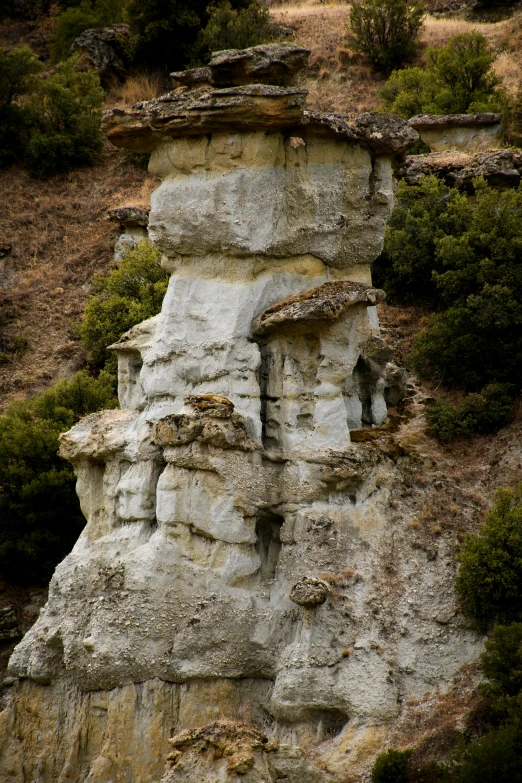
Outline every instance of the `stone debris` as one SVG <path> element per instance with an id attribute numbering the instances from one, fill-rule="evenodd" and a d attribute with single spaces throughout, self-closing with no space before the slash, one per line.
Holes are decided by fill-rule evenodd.
<path id="1" fill-rule="evenodd" d="M 20 637 L 22 633 L 20 629 L 17 613 L 14 606 L 8 606 L 0 608 L 0 642 L 3 642 Z"/>
<path id="2" fill-rule="evenodd" d="M 320 606 L 325 603 L 330 593 L 330 585 L 326 582 L 320 579 L 312 577 L 304 577 L 293 586 L 290 595 L 290 600 L 299 605 L 308 608 L 314 608 Z"/>
<path id="3" fill-rule="evenodd" d="M 122 227 L 147 227 L 149 219 L 150 207 L 132 206 L 124 206 L 108 210 L 108 217 L 112 220 L 122 225 Z"/>

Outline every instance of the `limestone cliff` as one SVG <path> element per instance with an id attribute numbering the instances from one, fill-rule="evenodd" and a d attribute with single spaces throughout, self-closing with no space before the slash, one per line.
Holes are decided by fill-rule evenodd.
<path id="1" fill-rule="evenodd" d="M 72 553 L 56 568 L 46 608 L 10 658 L 12 701 L 0 715 L 3 742 L 0 763 L 2 779 L 15 781 L 117 783 L 226 781 L 317 783 L 362 779 L 407 701 L 450 687 L 457 670 L 477 658 L 478 640 L 455 619 L 452 589 L 455 561 L 450 538 L 411 547 L 411 514 L 419 495 L 409 479 L 417 459 L 394 434 L 386 409 L 414 392 L 380 336 L 375 307 L 384 294 L 371 286 L 370 264 L 379 252 L 394 199 L 393 170 L 417 134 L 396 118 L 368 115 L 346 118 L 305 112 L 299 90 L 271 85 L 202 87 L 196 78 L 194 90 L 183 87 L 159 100 L 105 118 L 109 138 L 133 149 L 152 149 L 150 169 L 164 179 L 152 198 L 148 231 L 172 276 L 161 314 L 131 330 L 118 342 L 120 410 L 90 415 L 62 437 L 62 453 L 76 467 L 78 492 L 87 524 Z"/>

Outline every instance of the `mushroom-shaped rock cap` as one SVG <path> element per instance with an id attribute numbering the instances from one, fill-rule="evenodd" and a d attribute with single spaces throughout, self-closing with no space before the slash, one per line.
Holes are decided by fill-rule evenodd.
<path id="1" fill-rule="evenodd" d="M 290 593 L 290 598 L 294 603 L 307 608 L 311 608 L 319 606 L 325 603 L 330 592 L 330 586 L 326 581 L 313 577 L 304 577 L 294 585 Z"/>
<path id="2" fill-rule="evenodd" d="M 149 218 L 150 207 L 124 206 L 108 210 L 108 215 L 111 220 L 127 226 L 132 226 L 147 227 Z"/>
<path id="3" fill-rule="evenodd" d="M 437 152 L 423 155 L 407 156 L 403 165 L 397 173 L 398 177 L 404 179 L 409 185 L 418 185 L 424 176 L 432 175 L 442 180 L 449 186 L 454 186 L 472 193 L 474 189 L 473 180 L 478 177 L 484 177 L 491 186 L 498 188 L 518 187 L 522 178 L 522 151 L 514 149 L 495 149 L 473 154 L 455 151 Z"/>
<path id="4" fill-rule="evenodd" d="M 420 130 L 441 127 L 462 126 L 469 127 L 473 126 L 492 125 L 500 123 L 502 116 L 500 113 L 478 113 L 476 114 L 427 115 L 417 115 L 411 118 L 408 123 L 413 129 Z"/>
<path id="5" fill-rule="evenodd" d="M 288 84 L 295 74 L 306 66 L 310 52 L 311 51 L 287 42 L 261 45 L 241 50 L 234 49 L 214 52 L 210 64 L 212 83 L 217 86 L 236 86 L 248 84 Z"/>
<path id="6" fill-rule="evenodd" d="M 289 325 L 307 321 L 328 320 L 335 320 L 350 306 L 361 303 L 370 306 L 385 300 L 385 292 L 364 284 L 351 281 L 340 280 L 325 283 L 315 288 L 288 296 L 280 302 L 269 307 L 255 322 L 255 332 L 262 334 Z"/>

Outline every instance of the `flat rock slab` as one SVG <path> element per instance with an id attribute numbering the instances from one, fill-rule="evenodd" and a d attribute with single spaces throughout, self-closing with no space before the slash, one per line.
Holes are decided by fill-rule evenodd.
<path id="1" fill-rule="evenodd" d="M 403 179 L 410 185 L 419 185 L 423 177 L 431 175 L 443 180 L 448 186 L 457 187 L 470 193 L 474 192 L 473 180 L 478 177 L 484 177 L 491 186 L 498 188 L 516 187 L 520 184 L 522 176 L 522 151 L 514 149 L 487 150 L 473 155 L 457 152 L 444 152 L 413 156 L 407 156 L 403 165 L 397 173 L 398 177 Z"/>
<path id="2" fill-rule="evenodd" d="M 316 135 L 320 135 L 331 138 L 336 138 L 362 144 L 378 154 L 386 154 L 401 155 L 419 139 L 418 133 L 405 122 L 397 116 L 378 112 L 368 112 L 360 114 L 349 114 L 345 115 L 315 112 L 306 110 L 303 114 L 301 125 L 303 129 L 310 130 Z"/>
<path id="3" fill-rule="evenodd" d="M 383 301 L 385 297 L 384 291 L 356 282 L 342 280 L 325 283 L 315 288 L 296 294 L 287 297 L 280 302 L 270 307 L 256 320 L 256 333 L 262 334 L 290 324 L 313 320 L 335 320 L 350 306 L 361 303 L 371 306 Z"/>
<path id="4" fill-rule="evenodd" d="M 220 132 L 280 131 L 294 127 L 300 122 L 307 93 L 303 90 L 282 88 L 266 85 L 251 85 L 253 86 L 221 89 L 206 89 L 196 92 L 174 91 L 156 100 L 136 104 L 131 110 L 115 109 L 105 112 L 103 118 L 103 127 L 108 138 L 115 146 L 141 152 L 151 152 L 161 138 L 205 135 Z"/>
<path id="5" fill-rule="evenodd" d="M 276 84 L 281 85 L 288 84 L 295 75 L 307 65 L 310 50 L 288 43 L 260 45 L 242 50 L 226 50 L 213 53 L 210 63 L 211 79 L 213 84 L 217 86 L 236 86 L 250 84 Z"/>
<path id="6" fill-rule="evenodd" d="M 110 219 L 126 226 L 132 226 L 147 227 L 149 218 L 150 207 L 125 206 L 108 210 L 108 215 Z"/>

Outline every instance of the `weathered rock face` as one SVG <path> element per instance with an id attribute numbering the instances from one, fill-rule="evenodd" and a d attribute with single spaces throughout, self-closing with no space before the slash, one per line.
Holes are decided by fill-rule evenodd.
<path id="1" fill-rule="evenodd" d="M 410 119 L 408 124 L 417 131 L 432 152 L 459 151 L 471 153 L 483 150 L 501 147 L 504 136 L 504 130 L 501 120 L 501 114 L 491 113 L 480 113 L 471 115 L 464 114 L 442 115 L 418 115 Z"/>
<path id="2" fill-rule="evenodd" d="M 154 148 L 150 167 L 165 179 L 152 198 L 149 231 L 172 278 L 160 314 L 130 331 L 118 342 L 120 410 L 92 414 L 62 436 L 62 453 L 76 467 L 78 492 L 87 524 L 73 551 L 55 571 L 46 608 L 10 659 L 14 705 L 1 713 L 5 734 L 0 769 L 14 781 L 118 783 L 151 783 L 159 778 L 170 754 L 164 782 L 200 783 L 204 779 L 324 783 L 356 778 L 376 753 L 403 702 L 450 685 L 456 670 L 476 657 L 477 639 L 447 615 L 455 566 L 451 544 L 442 537 L 435 547 L 410 549 L 407 512 L 401 512 L 401 486 L 408 456 L 386 427 L 387 404 L 395 405 L 405 394 L 405 379 L 379 334 L 375 308 L 383 293 L 370 285 L 370 263 L 380 250 L 393 200 L 392 163 L 416 135 L 395 118 L 343 118 L 300 114 L 289 133 L 286 107 L 268 131 L 260 114 L 261 126 L 238 132 L 236 107 L 230 105 L 211 134 L 202 136 L 204 124 L 185 116 L 188 138 L 172 138 L 168 120 L 151 133 L 156 102 L 132 112 L 132 127 L 120 122 L 117 143 L 132 146 L 145 135 Z M 265 96 L 262 85 L 247 95 Z M 263 730 L 239 726 L 249 721 Z"/>

